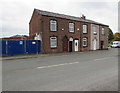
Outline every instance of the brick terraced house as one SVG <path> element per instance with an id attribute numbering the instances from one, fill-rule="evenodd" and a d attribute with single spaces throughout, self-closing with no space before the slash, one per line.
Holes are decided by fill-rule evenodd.
<path id="1" fill-rule="evenodd" d="M 33 39 L 37 40 L 41 40 L 42 44 L 41 46 L 42 48 L 42 53 L 47 53 L 62 52 L 66 52 L 83 51 L 96 50 L 103 49 L 107 49 L 108 39 L 108 25 L 106 25 L 90 20 L 86 19 L 86 18 L 83 14 L 82 17 L 77 17 L 61 14 L 50 12 L 36 9 L 35 8 L 29 24 L 29 36 Z"/>

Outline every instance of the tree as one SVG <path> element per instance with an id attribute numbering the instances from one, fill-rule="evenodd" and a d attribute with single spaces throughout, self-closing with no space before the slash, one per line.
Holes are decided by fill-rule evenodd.
<path id="1" fill-rule="evenodd" d="M 108 38 L 109 44 L 114 38 L 114 36 L 112 31 L 109 27 L 109 34 Z"/>
<path id="2" fill-rule="evenodd" d="M 114 35 L 114 41 L 120 41 L 120 33 L 118 32 L 117 31 Z"/>

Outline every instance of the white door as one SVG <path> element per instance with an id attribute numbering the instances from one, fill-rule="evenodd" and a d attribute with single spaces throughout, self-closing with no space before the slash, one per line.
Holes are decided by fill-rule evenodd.
<path id="1" fill-rule="evenodd" d="M 96 50 L 96 39 L 94 39 L 93 44 L 93 50 Z"/>
<path id="2" fill-rule="evenodd" d="M 75 51 L 78 51 L 78 40 L 76 40 L 75 39 L 74 44 Z"/>

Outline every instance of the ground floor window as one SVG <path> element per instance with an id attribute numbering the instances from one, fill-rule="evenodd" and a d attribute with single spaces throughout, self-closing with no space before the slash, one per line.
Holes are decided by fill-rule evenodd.
<path id="1" fill-rule="evenodd" d="M 83 46 L 87 46 L 87 38 L 83 38 Z"/>
<path id="2" fill-rule="evenodd" d="M 50 37 L 50 47 L 53 48 L 57 48 L 57 37 Z"/>

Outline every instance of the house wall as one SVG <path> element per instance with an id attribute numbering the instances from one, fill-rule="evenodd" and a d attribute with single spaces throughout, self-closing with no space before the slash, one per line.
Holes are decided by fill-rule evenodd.
<path id="1" fill-rule="evenodd" d="M 29 24 L 30 33 L 29 34 L 31 37 L 36 35 L 37 32 L 37 35 L 40 35 L 42 43 L 41 41 L 41 46 L 42 50 L 41 48 L 42 53 L 50 53 L 59 52 L 63 52 L 63 42 L 62 40 L 65 35 L 69 38 L 67 39 L 73 38 L 74 40 L 77 39 L 78 41 L 78 51 L 84 51 L 93 50 L 93 43 L 92 41 L 95 37 L 97 40 L 97 47 L 95 48 L 100 49 L 101 49 L 101 41 L 105 41 L 104 42 L 103 48 L 105 49 L 107 48 L 108 40 L 107 38 L 108 34 L 108 27 L 104 27 L 105 29 L 105 35 L 101 35 L 101 30 L 103 26 L 99 26 L 94 24 L 82 22 L 71 20 L 60 18 L 53 17 L 40 15 L 40 13 L 35 10 L 34 11 L 32 17 Z M 54 48 L 54 49 L 50 47 L 50 37 L 52 36 L 56 36 L 57 38 L 57 48 Z M 50 29 L 50 20 L 56 20 L 57 22 L 57 32 L 51 32 Z M 75 32 L 73 33 L 69 32 L 69 23 L 72 23 L 70 22 L 74 23 L 75 28 L 74 30 Z M 83 38 L 86 37 L 87 39 L 87 46 L 85 47 L 83 47 L 83 43 L 82 38 Z M 87 32 L 89 33 L 83 34 L 83 29 L 82 25 L 87 25 Z M 93 26 L 97 26 L 97 35 L 94 35 L 92 29 Z M 73 46 L 73 50 L 74 52 L 74 48 Z M 68 51 L 69 49 L 69 48 L 68 46 Z M 69 46 L 69 44 L 67 45 Z M 62 30 L 63 29 L 65 30 Z"/>
<path id="2" fill-rule="evenodd" d="M 90 43 L 91 41 L 90 48 L 92 50 L 94 50 L 94 39 L 96 39 L 96 50 L 100 49 L 99 44 L 99 25 L 91 24 L 91 36 L 90 34 L 91 38 Z M 93 27 L 95 26 L 97 30 L 97 34 L 94 34 L 93 31 Z"/>
<path id="3" fill-rule="evenodd" d="M 81 29 L 80 30 L 81 38 L 80 36 L 81 40 L 81 43 L 80 41 L 81 47 L 81 51 L 86 51 L 90 50 L 90 37 L 91 31 L 91 27 L 90 23 L 84 23 L 82 22 L 80 26 Z M 83 43 L 82 38 L 84 38 L 85 36 L 88 40 L 87 41 L 87 46 L 85 47 L 83 47 Z M 82 25 L 87 25 L 87 33 L 83 34 L 83 29 Z"/>
<path id="4" fill-rule="evenodd" d="M 38 10 L 34 10 L 34 11 L 29 24 L 29 36 L 31 36 L 31 37 L 36 35 L 36 33 L 39 34 L 42 32 L 41 27 L 41 21 L 42 23 L 41 15 L 37 12 L 36 11 Z"/>
<path id="5" fill-rule="evenodd" d="M 43 45 L 42 43 L 44 50 L 43 48 L 44 53 L 48 53 L 59 52 L 63 52 L 63 42 L 62 40 L 65 35 L 69 38 L 72 37 L 74 39 L 78 39 L 79 41 L 79 46 L 78 51 L 80 51 L 80 26 L 80 22 L 70 20 L 58 18 L 52 17 L 42 16 L 43 22 L 43 28 L 44 30 L 42 34 L 43 38 Z M 58 44 L 57 43 L 57 48 L 53 49 L 50 48 L 50 36 L 57 36 Z M 57 22 L 57 32 L 51 32 L 50 29 L 50 20 L 56 20 Z M 75 26 L 75 32 L 73 33 L 69 32 L 69 22 L 73 22 Z M 61 30 L 64 29 L 63 31 Z M 78 28 L 79 30 L 77 30 Z"/>
<path id="6" fill-rule="evenodd" d="M 107 49 L 108 47 L 108 30 L 109 32 L 108 27 L 104 26 L 100 26 L 100 50 L 101 48 L 101 41 L 104 41 L 103 49 Z M 103 35 L 101 34 L 102 28 L 103 27 L 105 28 L 105 32 L 104 30 L 105 34 Z"/>

